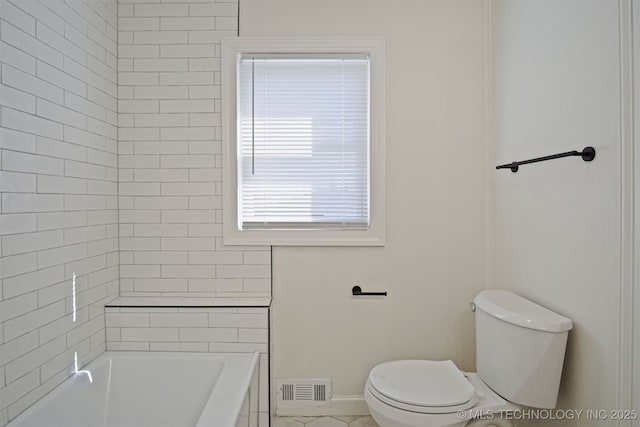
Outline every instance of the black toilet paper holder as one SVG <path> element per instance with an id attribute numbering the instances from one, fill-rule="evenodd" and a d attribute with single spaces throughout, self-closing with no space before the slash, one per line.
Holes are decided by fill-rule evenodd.
<path id="1" fill-rule="evenodd" d="M 352 295 L 355 296 L 387 296 L 387 292 L 386 291 L 382 292 L 363 292 L 360 286 L 357 285 L 352 287 Z"/>

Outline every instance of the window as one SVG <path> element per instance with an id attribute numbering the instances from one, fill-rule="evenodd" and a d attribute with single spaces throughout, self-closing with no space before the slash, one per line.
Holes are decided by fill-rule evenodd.
<path id="1" fill-rule="evenodd" d="M 225 244 L 316 245 L 383 245 L 384 235 L 383 92 L 383 47 L 381 39 L 325 39 L 240 39 L 226 40 L 223 44 L 223 74 L 224 240 Z"/>

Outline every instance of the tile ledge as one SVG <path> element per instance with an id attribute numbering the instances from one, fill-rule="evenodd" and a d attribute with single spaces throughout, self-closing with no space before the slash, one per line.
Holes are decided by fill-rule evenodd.
<path id="1" fill-rule="evenodd" d="M 270 307 L 271 298 L 267 297 L 251 297 L 235 298 L 223 297 L 215 298 L 193 297 L 117 297 L 108 303 L 105 307 L 202 307 Z"/>

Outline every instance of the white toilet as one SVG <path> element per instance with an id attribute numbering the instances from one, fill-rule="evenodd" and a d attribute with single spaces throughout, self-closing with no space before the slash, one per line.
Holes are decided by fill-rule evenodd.
<path id="1" fill-rule="evenodd" d="M 507 417 L 501 418 L 501 414 L 520 409 L 520 405 L 536 408 L 555 408 L 568 334 L 573 325 L 571 320 L 508 291 L 486 290 L 477 295 L 472 305 L 476 315 L 476 357 L 477 373 L 463 373 L 451 361 L 401 360 L 382 363 L 371 369 L 364 391 L 365 399 L 372 416 L 381 427 L 430 427 L 487 426 L 504 427 L 513 425 Z"/>

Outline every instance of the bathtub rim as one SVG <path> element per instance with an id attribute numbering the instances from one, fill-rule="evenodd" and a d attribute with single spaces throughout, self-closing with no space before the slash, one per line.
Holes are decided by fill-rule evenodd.
<path id="1" fill-rule="evenodd" d="M 241 411 L 245 396 L 249 391 L 254 373 L 259 361 L 259 351 L 251 353 L 202 353 L 205 354 L 228 355 L 237 355 L 248 356 L 253 355 L 249 365 L 249 369 L 243 371 L 244 375 L 238 387 L 238 378 L 230 375 L 230 370 L 223 368 L 217 380 L 213 390 L 194 427 L 205 427 L 213 425 L 217 425 L 233 427 L 238 419 Z M 224 393 L 230 385 L 244 391 L 241 396 L 231 398 Z M 228 416 L 226 420 L 220 418 L 221 413 Z M 215 420 L 215 424 L 212 424 L 212 420 Z"/>

